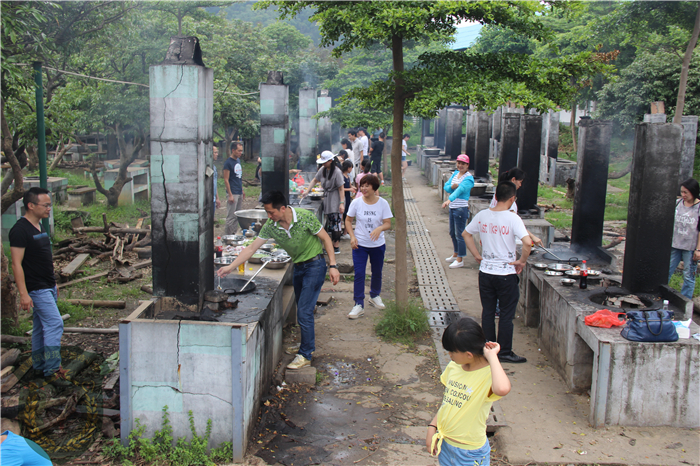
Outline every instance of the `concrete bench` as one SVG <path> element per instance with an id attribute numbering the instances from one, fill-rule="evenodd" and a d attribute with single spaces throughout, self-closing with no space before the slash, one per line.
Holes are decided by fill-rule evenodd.
<path id="1" fill-rule="evenodd" d="M 86 206 L 95 203 L 96 197 L 95 193 L 97 188 L 86 187 L 80 188 L 67 191 L 68 197 L 68 204 L 70 207 L 77 208 L 82 206 Z"/>
<path id="2" fill-rule="evenodd" d="M 700 397 L 700 375 L 698 365 L 700 361 L 700 342 L 693 338 L 683 339 L 670 343 L 645 343 L 629 341 L 620 336 L 620 328 L 606 329 L 584 325 L 584 316 L 577 316 L 577 333 L 593 351 L 592 378 L 590 393 L 590 404 L 589 423 L 597 428 L 609 425 L 644 426 L 664 426 L 694 428 L 700 426 L 700 410 L 698 404 Z M 699 327 L 691 322 L 691 335 L 700 331 Z"/>

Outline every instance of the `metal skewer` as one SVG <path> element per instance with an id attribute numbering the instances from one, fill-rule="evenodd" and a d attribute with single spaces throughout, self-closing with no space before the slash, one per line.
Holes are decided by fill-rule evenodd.
<path id="1" fill-rule="evenodd" d="M 542 249 L 551 255 L 555 258 L 560 261 L 564 261 L 564 259 L 562 259 L 555 254 L 550 250 L 542 246 L 536 246 Z"/>
<path id="2" fill-rule="evenodd" d="M 267 264 L 267 262 L 263 262 L 261 266 L 249 280 L 245 284 L 238 292 L 239 293 L 243 292 L 243 291 L 248 285 L 260 272 Z"/>

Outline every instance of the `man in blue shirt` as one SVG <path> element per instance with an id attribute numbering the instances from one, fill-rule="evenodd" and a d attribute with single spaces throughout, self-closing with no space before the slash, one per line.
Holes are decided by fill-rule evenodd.
<path id="1" fill-rule="evenodd" d="M 233 142 L 231 146 L 231 154 L 224 164 L 223 177 L 225 182 L 227 195 L 227 203 L 228 209 L 225 227 L 225 235 L 231 235 L 236 234 L 238 227 L 238 220 L 235 212 L 241 210 L 243 201 L 245 198 L 242 187 L 242 167 L 239 160 L 243 151 L 243 145 L 239 142 Z"/>

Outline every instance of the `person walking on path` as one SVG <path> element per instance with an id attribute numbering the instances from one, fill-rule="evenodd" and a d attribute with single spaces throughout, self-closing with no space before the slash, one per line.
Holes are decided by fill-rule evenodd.
<path id="1" fill-rule="evenodd" d="M 360 165 L 363 160 L 362 151 L 362 144 L 360 139 L 358 138 L 356 130 L 348 130 L 348 138 L 352 145 L 352 160 L 354 164 L 356 175 L 360 170 Z"/>
<path id="2" fill-rule="evenodd" d="M 361 127 L 362 128 L 358 128 L 358 136 L 362 145 L 361 150 L 362 160 L 369 160 L 369 141 L 366 129 Z"/>
<path id="3" fill-rule="evenodd" d="M 446 183 L 443 188 L 445 192 L 449 194 L 449 198 L 442 205 L 443 209 L 449 206 L 449 232 L 453 245 L 453 253 L 450 257 L 446 258 L 446 262 L 451 262 L 448 268 L 459 268 L 464 266 L 463 258 L 466 256 L 466 246 L 462 235 L 470 214 L 468 203 L 470 196 L 470 192 L 474 185 L 474 178 L 468 171 L 470 158 L 465 154 L 460 154 L 456 160 L 457 169 Z"/>
<path id="4" fill-rule="evenodd" d="M 408 166 L 407 157 L 409 156 L 407 142 L 410 138 L 410 135 L 407 133 L 403 135 L 402 146 L 402 159 L 401 165 L 402 177 L 405 177 L 405 172 Z"/>
<path id="5" fill-rule="evenodd" d="M 386 249 L 384 231 L 391 229 L 392 212 L 389 203 L 378 195 L 378 191 L 380 184 L 379 180 L 374 174 L 368 174 L 361 179 L 359 188 L 363 195 L 351 203 L 345 223 L 346 230 L 350 235 L 355 276 L 354 281 L 354 299 L 355 305 L 347 316 L 351 319 L 357 319 L 364 314 L 365 284 L 366 265 L 369 258 L 371 266 L 370 304 L 380 309 L 386 308 L 380 296 L 382 283 L 382 274 L 384 258 Z M 351 226 L 355 219 L 355 229 Z"/>
<path id="6" fill-rule="evenodd" d="M 324 191 L 323 205 L 326 218 L 326 230 L 332 238 L 335 254 L 340 254 L 339 244 L 342 234 L 342 216 L 345 210 L 344 179 L 341 169 L 337 166 L 337 162 L 332 152 L 328 151 L 323 151 L 317 162 L 321 167 L 310 184 L 308 189 L 300 195 L 302 199 L 308 194 L 317 183 L 320 183 Z"/>
<path id="7" fill-rule="evenodd" d="M 384 185 L 384 179 L 382 171 L 382 157 L 385 144 L 385 132 L 380 132 L 378 136 L 378 141 L 374 141 L 371 146 L 370 151 L 371 173 L 375 173 L 379 178 L 381 182 L 381 185 Z"/>
<path id="8" fill-rule="evenodd" d="M 213 188 L 214 206 L 213 206 L 215 210 L 221 207 L 221 203 L 218 194 L 218 173 L 217 168 L 215 163 L 218 159 L 219 151 L 218 147 L 215 144 L 213 147 L 213 159 L 214 163 L 212 164 L 213 172 Z"/>
<path id="9" fill-rule="evenodd" d="M 498 343 L 487 341 L 483 331 L 476 321 L 470 318 L 463 318 L 447 327 L 442 337 L 443 348 L 448 351 L 451 361 L 446 367 L 440 378 L 445 388 L 442 404 L 428 427 L 426 438 L 426 445 L 431 455 L 437 455 L 441 466 L 481 465 L 486 466 L 490 464 L 490 446 L 486 433 L 486 421 L 493 402 L 507 395 L 511 389 L 511 384 L 498 358 L 500 348 Z"/>
<path id="10" fill-rule="evenodd" d="M 526 358 L 517 355 L 512 351 L 513 321 L 519 297 L 518 275 L 522 270 L 531 251 L 532 241 L 521 218 L 508 211 L 515 200 L 516 188 L 512 182 L 503 182 L 498 184 L 496 191 L 497 207 L 481 210 L 467 226 L 463 234 L 468 249 L 480 264 L 479 279 L 479 289 L 482 306 L 482 324 L 487 340 L 499 342 L 501 350 L 498 357 L 501 362 L 520 363 L 526 362 Z M 521 259 L 517 260 L 516 237 L 523 241 Z M 482 246 L 482 255 L 478 252 L 473 235 L 479 233 Z M 497 302 L 500 308 L 500 315 L 497 338 L 495 322 Z"/>
<path id="11" fill-rule="evenodd" d="M 231 153 L 229 158 L 225 161 L 223 173 L 227 193 L 228 209 L 225 227 L 225 235 L 232 235 L 237 233 L 239 223 L 235 212 L 241 210 L 245 196 L 242 185 L 242 168 L 239 160 L 243 151 L 243 145 L 239 142 L 233 142 L 231 145 Z"/>
<path id="12" fill-rule="evenodd" d="M 233 263 L 218 270 L 216 275 L 224 277 L 244 263 L 264 244 L 271 238 L 287 252 L 294 264 L 293 283 L 297 308 L 297 321 L 300 327 L 301 343 L 295 358 L 286 369 L 295 370 L 310 365 L 315 346 L 314 309 L 324 281 L 327 269 L 323 254 L 324 247 L 329 259 L 329 276 L 332 284 L 336 285 L 340 281 L 331 239 L 313 213 L 301 208 L 297 209 L 287 205 L 284 195 L 279 191 L 271 191 L 263 195 L 261 200 L 269 220 L 265 223 L 256 239 L 242 251 Z"/>
<path id="13" fill-rule="evenodd" d="M 683 284 L 681 290 L 681 294 L 692 300 L 695 287 L 695 276 L 697 265 L 697 261 L 700 257 L 700 250 L 698 246 L 700 242 L 700 225 L 699 221 L 700 213 L 700 185 L 696 180 L 691 178 L 683 182 L 680 189 L 681 197 L 676 203 L 674 227 L 671 252 L 671 257 L 669 273 L 669 282 L 681 259 L 684 263 L 683 276 Z"/>
<path id="14" fill-rule="evenodd" d="M 33 310 L 32 358 L 34 370 L 42 372 L 47 377 L 56 373 L 60 376 L 65 375 L 61 365 L 61 340 L 64 326 L 57 306 L 58 290 L 56 285 L 50 239 L 42 227 L 41 220 L 49 217 L 52 206 L 50 193 L 47 189 L 34 187 L 25 192 L 23 200 L 26 213 L 10 230 L 9 237 L 14 276 L 20 295 L 20 307 L 27 312 Z"/>

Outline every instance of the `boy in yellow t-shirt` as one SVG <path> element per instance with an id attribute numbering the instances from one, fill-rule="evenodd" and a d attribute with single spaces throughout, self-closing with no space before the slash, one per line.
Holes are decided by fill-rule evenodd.
<path id="1" fill-rule="evenodd" d="M 509 393 L 511 384 L 498 359 L 499 345 L 495 342 L 487 342 L 483 330 L 477 322 L 470 318 L 463 318 L 447 326 L 442 338 L 443 347 L 450 354 L 451 361 L 441 376 L 441 381 L 445 387 L 442 405 L 428 427 L 426 445 L 431 455 L 437 455 L 441 466 L 473 465 L 486 466 L 490 465 L 490 446 L 486 434 L 486 421 L 492 403 Z"/>

